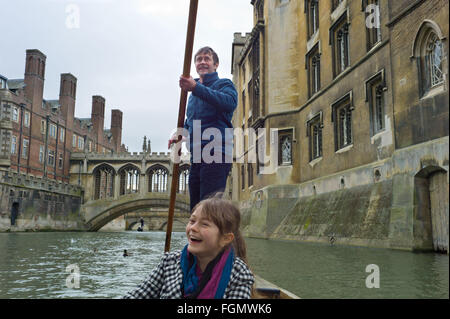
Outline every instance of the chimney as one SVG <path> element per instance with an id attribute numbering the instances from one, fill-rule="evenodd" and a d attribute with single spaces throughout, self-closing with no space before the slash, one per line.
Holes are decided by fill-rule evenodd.
<path id="1" fill-rule="evenodd" d="M 34 49 L 26 50 L 26 59 L 24 81 L 26 85 L 25 90 L 25 95 L 32 103 L 32 110 L 39 112 L 42 106 L 44 85 L 45 65 L 46 61 L 46 57 L 41 51 Z"/>
<path id="2" fill-rule="evenodd" d="M 122 143 L 121 141 L 122 131 L 122 120 L 123 112 L 118 109 L 113 109 L 111 112 L 111 133 L 112 133 L 115 145 L 115 152 L 119 152 L 120 151 L 120 147 Z"/>
<path id="3" fill-rule="evenodd" d="M 64 73 L 66 74 L 61 74 L 60 79 L 60 90 L 59 101 L 61 108 L 61 113 L 66 122 L 66 128 L 72 131 L 73 127 L 75 107 L 76 94 L 77 78 L 69 73 Z M 71 138 L 71 137 L 66 134 L 66 138 Z M 68 145 L 72 145 L 69 142 Z"/>
<path id="4" fill-rule="evenodd" d="M 97 144 L 103 144 L 104 119 L 105 105 L 105 99 L 101 96 L 93 96 L 92 99 L 92 108 L 91 119 L 93 126 L 94 136 L 98 137 L 97 138 Z"/>

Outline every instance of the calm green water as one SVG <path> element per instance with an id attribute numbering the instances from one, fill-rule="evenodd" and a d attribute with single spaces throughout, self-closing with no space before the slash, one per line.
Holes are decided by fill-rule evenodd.
<path id="1" fill-rule="evenodd" d="M 249 261 L 254 272 L 266 279 L 294 293 L 303 298 L 347 298 L 440 298 L 449 298 L 449 256 L 432 253 L 416 253 L 394 250 L 307 243 L 299 243 L 253 239 L 247 239 Z M 373 270 L 366 271 L 366 267 L 372 264 L 377 265 L 379 270 L 379 288 L 366 288 L 366 278 L 373 274 Z"/>
<path id="2" fill-rule="evenodd" d="M 127 232 L 109 233 L 100 232 L 96 233 L 0 233 L 0 298 L 119 298 L 140 283 L 159 261 L 164 249 L 165 232 Z M 449 298 L 449 259 L 447 255 L 429 254 L 419 254 L 380 249 L 334 246 L 315 244 L 247 239 L 249 261 L 255 273 L 304 298 Z M 366 289 L 366 277 L 371 274 L 364 271 L 369 264 L 378 264 L 380 276 L 380 288 Z M 80 288 L 68 288 L 66 281 L 69 275 L 65 268 L 70 265 L 79 266 L 80 276 Z M 171 250 L 181 249 L 186 243 L 184 233 L 173 233 L 172 238 Z M 124 248 L 131 254 L 128 258 L 122 256 Z"/>

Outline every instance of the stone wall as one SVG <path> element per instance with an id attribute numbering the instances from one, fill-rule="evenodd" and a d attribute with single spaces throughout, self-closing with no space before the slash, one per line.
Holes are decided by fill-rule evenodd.
<path id="1" fill-rule="evenodd" d="M 80 187 L 64 183 L 9 171 L 0 171 L 0 231 L 43 231 L 47 230 L 58 231 L 78 231 L 85 230 L 84 220 L 80 214 L 80 208 L 82 203 L 81 198 L 82 189 Z M 15 208 L 13 206 L 17 207 L 17 214 L 16 218 L 13 217 Z M 11 225 L 14 218 L 15 224 Z"/>
<path id="2" fill-rule="evenodd" d="M 392 181 L 387 181 L 379 184 L 361 186 L 350 189 L 343 189 L 332 193 L 306 197 L 299 200 L 288 215 L 273 232 L 272 237 L 289 239 L 297 237 L 301 237 L 308 241 L 327 242 L 333 240 L 343 243 L 382 246 L 389 246 L 389 214 L 392 201 Z"/>
<path id="3" fill-rule="evenodd" d="M 294 196 L 301 189 L 298 185 L 296 190 L 293 185 L 277 185 L 261 192 L 266 192 L 265 196 L 261 194 L 261 199 L 255 199 L 253 206 L 242 209 L 244 213 L 243 220 L 244 232 L 247 236 L 254 237 L 327 243 L 331 240 L 338 244 L 384 247 L 389 247 L 389 239 L 390 213 L 392 202 L 393 181 L 389 180 L 375 184 L 363 185 L 322 194 L 299 197 Z"/>
<path id="4" fill-rule="evenodd" d="M 251 237 L 328 243 L 363 246 L 389 248 L 407 250 L 432 250 L 433 232 L 430 225 L 438 223 L 444 234 L 448 232 L 448 218 L 432 220 L 432 212 L 433 201 L 430 202 L 430 189 L 422 186 L 423 180 L 429 180 L 438 172 L 446 177 L 438 187 L 448 190 L 448 136 L 431 142 L 424 143 L 394 152 L 392 159 L 380 161 L 300 184 L 282 185 L 271 185 L 254 192 L 249 200 L 240 202 L 242 217 L 242 229 L 245 235 Z M 448 216 L 448 194 L 446 199 L 442 198 L 439 202 Z"/>

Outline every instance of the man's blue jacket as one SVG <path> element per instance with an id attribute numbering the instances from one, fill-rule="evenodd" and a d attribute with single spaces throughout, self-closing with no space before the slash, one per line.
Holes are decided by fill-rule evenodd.
<path id="1" fill-rule="evenodd" d="M 237 105 L 237 93 L 232 81 L 228 79 L 220 79 L 217 72 L 213 72 L 205 75 L 202 83 L 196 78 L 197 84 L 189 98 L 184 127 L 189 133 L 189 150 L 191 154 L 191 162 L 194 155 L 194 148 L 197 148 L 196 152 L 201 155 L 204 146 L 213 141 L 214 136 L 203 136 L 204 131 L 209 128 L 217 128 L 220 132 L 222 139 L 221 144 L 222 148 L 214 151 L 222 151 L 222 153 L 232 157 L 233 142 L 232 121 L 233 113 Z M 194 120 L 201 120 L 201 132 L 197 130 L 194 134 Z M 202 136 L 206 139 L 202 140 Z M 200 132 L 201 136 L 198 136 Z"/>

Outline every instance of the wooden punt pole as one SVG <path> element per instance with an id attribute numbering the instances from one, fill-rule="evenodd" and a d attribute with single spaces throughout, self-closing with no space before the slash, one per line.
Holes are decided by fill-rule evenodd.
<path id="1" fill-rule="evenodd" d="M 185 50 L 183 73 L 183 76 L 190 76 L 193 46 L 197 12 L 198 4 L 198 0 L 190 0 L 189 14 Z M 178 173 L 181 151 L 180 147 L 180 151 L 175 153 L 172 172 L 172 177 L 168 218 L 165 245 L 165 252 L 170 251 L 170 246 L 174 211 L 177 187 L 179 178 Z M 177 127 L 180 128 L 184 127 L 184 123 L 187 99 L 188 92 L 182 89 L 181 90 Z M 178 143 L 181 139 L 180 135 L 178 137 Z"/>

